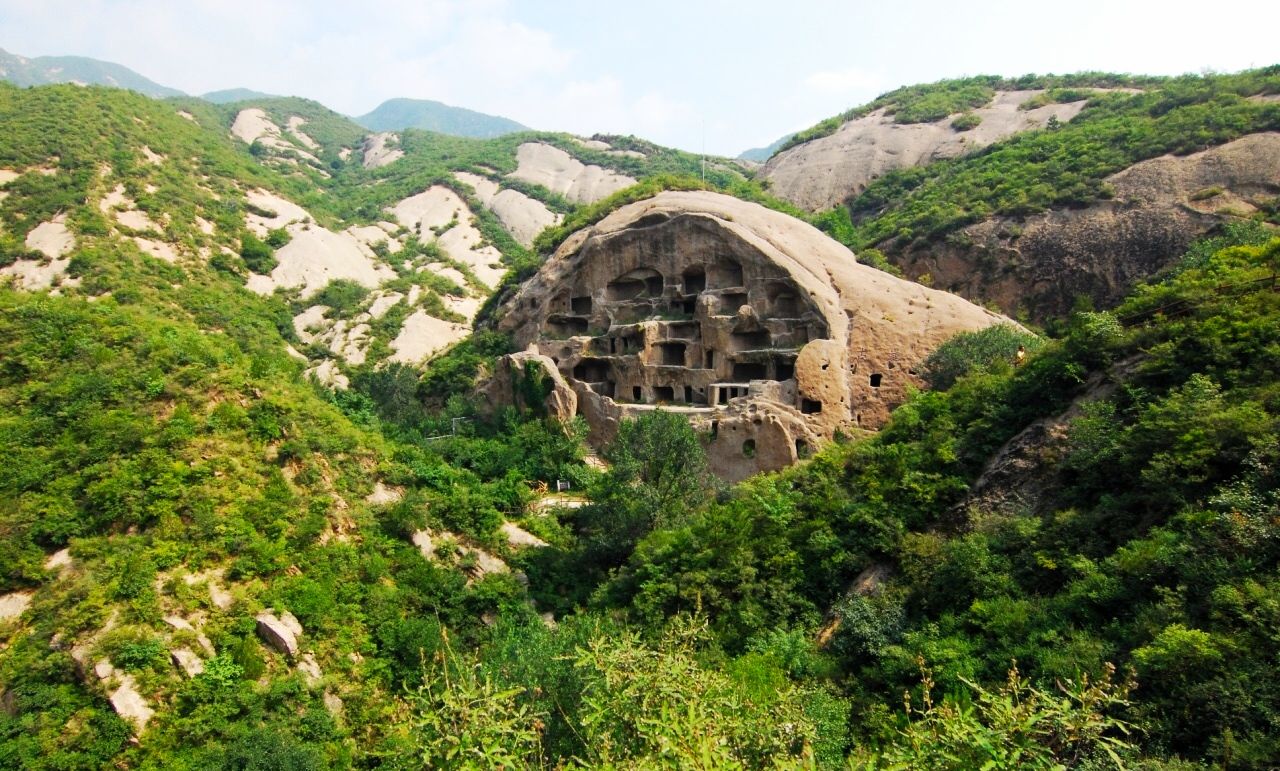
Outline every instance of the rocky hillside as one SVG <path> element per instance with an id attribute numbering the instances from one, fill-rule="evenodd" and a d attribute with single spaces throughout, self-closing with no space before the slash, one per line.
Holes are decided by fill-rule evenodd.
<path id="1" fill-rule="evenodd" d="M 1088 75 L 1043 79 L 953 81 L 901 90 L 801 134 L 771 159 L 760 175 L 773 192 L 815 212 L 826 229 L 859 252 L 879 251 L 908 275 L 1039 320 L 1065 313 L 1080 299 L 1103 306 L 1118 301 L 1138 279 L 1153 275 L 1199 235 L 1239 219 L 1274 220 L 1280 185 L 1269 144 L 1280 123 L 1280 76 L 1275 67 L 1236 74 L 1157 79 Z"/>
<path id="2" fill-rule="evenodd" d="M 861 193 L 871 181 L 893 170 L 915 167 L 973 152 L 1014 134 L 1047 126 L 1052 121 L 1067 122 L 1082 111 L 1092 90 L 1070 94 L 1075 100 L 1059 103 L 1047 100 L 1048 89 L 995 91 L 987 103 L 931 121 L 901 122 L 892 106 L 881 107 L 865 115 L 847 121 L 830 135 L 814 138 L 772 154 L 759 174 L 775 195 L 811 212 L 825 211 Z"/>
<path id="3" fill-rule="evenodd" d="M 74 85 L 0 88 L 0 556 L 0 766 L 18 768 L 721 768 L 1134 767 L 1165 771 L 1200 767 L 1271 768 L 1279 755 L 1274 656 L 1280 569 L 1276 448 L 1280 243 L 1274 236 L 1275 73 L 1266 71 L 1093 96 L 1073 120 L 996 141 L 980 152 L 882 175 L 849 205 L 811 217 L 846 243 L 922 257 L 931 245 L 965 250 L 964 229 L 1008 217 L 989 237 L 1006 250 L 1052 238 L 1060 210 L 1140 233 L 1166 209 L 1231 223 L 1179 256 L 1172 235 L 1150 261 L 1172 266 L 1164 280 L 1140 287 L 1114 312 L 1081 312 L 1041 338 L 953 297 L 869 270 L 720 158 L 706 163 L 709 184 L 757 205 L 700 189 L 701 159 L 630 137 L 523 133 L 481 141 L 416 130 L 371 133 L 313 101 L 259 98 L 225 105 Z M 631 385 L 629 414 L 595 456 L 583 455 L 588 426 L 547 412 L 564 390 L 546 374 L 567 347 L 578 386 Z M 778 427 L 777 399 L 831 443 L 785 434 L 786 469 L 730 486 L 714 481 L 706 450 L 761 453 L 751 434 Z M 967 89 L 897 107 L 904 120 L 985 106 L 992 95 Z M 682 413 L 701 388 L 734 419 L 695 430 Z M 505 328 L 472 330 L 471 318 L 504 297 L 519 305 Z M 1076 235 L 1082 251 L 1040 246 L 1034 259 L 1080 262 L 1105 246 Z M 535 337 L 549 352 L 541 369 L 498 363 Z M 856 405 L 875 417 L 876 434 L 858 429 Z"/>
<path id="4" fill-rule="evenodd" d="M 1166 155 L 1137 163 L 1104 179 L 1112 197 L 1081 207 L 1066 207 L 1037 214 L 993 216 L 958 230 L 937 244 L 909 244 L 893 251 L 896 263 L 912 278 L 929 277 L 931 284 L 1039 317 L 1067 314 L 1078 297 L 1107 308 L 1122 299 L 1132 286 L 1170 266 L 1172 255 L 1181 254 L 1197 237 L 1227 224 L 1257 218 L 1273 220 L 1280 191 L 1280 132 L 1253 133 L 1215 147 L 1185 155 Z"/>
<path id="5" fill-rule="evenodd" d="M 417 131 L 372 134 L 319 103 L 295 98 L 272 98 L 215 106 L 193 98 L 159 103 L 113 91 L 57 89 L 27 91 L 5 88 L 3 121 L 11 130 L 0 161 L 0 216 L 8 217 L 6 258 L 0 269 L 22 288 L 94 295 L 109 291 L 109 280 L 94 280 L 75 257 L 85 249 L 134 249 L 196 275 L 215 277 L 286 305 L 295 318 L 285 331 L 290 350 L 309 361 L 309 371 L 328 384 L 344 388 L 355 368 L 390 360 L 415 366 L 468 334 L 477 311 L 510 268 L 534 263 L 530 247 L 536 235 L 575 210 L 654 174 L 697 168 L 694 157 L 632 140 L 611 143 L 549 134 L 528 134 L 482 142 Z M 727 163 L 719 173 L 724 179 L 742 179 Z M 105 259 L 100 271 L 119 271 Z"/>

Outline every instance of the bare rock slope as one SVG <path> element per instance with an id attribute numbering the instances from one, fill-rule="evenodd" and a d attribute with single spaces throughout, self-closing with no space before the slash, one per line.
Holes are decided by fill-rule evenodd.
<path id="1" fill-rule="evenodd" d="M 575 233 L 502 309 L 499 327 L 513 335 L 517 345 L 548 358 L 577 396 L 576 410 L 586 416 L 595 443 L 609 439 L 621 419 L 661 407 L 684 414 L 712 437 L 707 451 L 714 472 L 733 480 L 790 464 L 839 431 L 879 427 L 911 388 L 923 385 L 915 368 L 938 345 L 957 332 L 1009 321 L 949 293 L 933 290 L 857 263 L 847 249 L 801 220 L 726 195 L 699 191 L 666 193 L 622 207 L 593 227 Z M 561 410 L 574 401 L 558 398 Z"/>
<path id="2" fill-rule="evenodd" d="M 517 169 L 508 176 L 541 185 L 575 203 L 591 203 L 636 183 L 635 178 L 595 165 L 586 165 L 562 149 L 540 142 L 531 142 L 520 145 L 517 151 Z"/>
<path id="3" fill-rule="evenodd" d="M 900 124 L 883 109 L 847 122 L 831 135 L 807 142 L 773 156 L 760 173 L 777 196 L 809 211 L 827 210 L 860 192 L 873 180 L 889 171 L 959 156 L 1025 130 L 1045 127 L 1052 117 L 1064 122 L 1076 116 L 1085 105 L 1085 101 L 1047 105 L 1029 110 L 1019 110 L 1020 104 L 1043 92 L 1038 90 L 1000 91 L 987 106 L 971 111 L 982 120 L 976 127 L 966 131 L 957 131 L 950 126 L 954 115 L 932 123 Z"/>

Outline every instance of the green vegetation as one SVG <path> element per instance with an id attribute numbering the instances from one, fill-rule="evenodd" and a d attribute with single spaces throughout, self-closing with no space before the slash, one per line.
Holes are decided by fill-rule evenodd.
<path id="1" fill-rule="evenodd" d="M 435 101 L 398 98 L 385 101 L 372 111 L 355 119 L 357 123 L 373 131 L 397 131 L 411 128 L 457 136 L 487 138 L 529 130 L 525 126 L 509 119 L 451 106 Z"/>
<path id="2" fill-rule="evenodd" d="M 982 120 L 981 116 L 975 113 L 970 112 L 966 112 L 954 119 L 950 124 L 953 130 L 960 132 L 968 131 L 976 127 L 981 124 Z"/>
<path id="3" fill-rule="evenodd" d="M 370 308 L 368 288 L 337 280 L 305 302 L 286 292 L 264 298 L 243 290 L 243 269 L 267 270 L 288 233 L 246 234 L 243 190 L 259 186 L 294 198 L 332 225 L 377 221 L 385 205 L 439 183 L 469 195 L 452 171 L 510 172 L 517 144 L 534 136 L 641 178 L 641 184 L 589 208 L 547 198 L 570 217 L 525 251 L 472 199 L 481 230 L 520 275 L 576 229 L 656 190 L 701 188 L 700 159 L 625 137 L 605 138 L 645 159 L 593 153 L 561 135 L 529 134 L 479 142 L 406 130 L 404 160 L 378 170 L 341 162 L 322 174 L 263 167 L 223 130 L 236 108 L 166 103 L 101 88 L 0 89 L 0 166 L 23 171 L 0 206 L 4 260 L 19 257 L 29 229 L 62 212 L 78 237 L 69 272 L 82 283 L 61 296 L 0 290 L 0 593 L 32 592 L 28 611 L 0 624 L 0 766 L 24 768 L 764 768 L 1272 768 L 1280 754 L 1275 646 L 1280 620 L 1280 292 L 1280 239 L 1262 225 L 1232 227 L 1194 246 L 1174 270 L 1112 311 L 1083 312 L 1050 326 L 1051 340 L 1008 326 L 956 337 L 923 365 L 934 391 L 913 394 L 878 435 L 839 440 L 796 467 L 727 488 L 710 479 L 700 438 L 680 416 L 659 410 L 620 425 L 600 471 L 583 464 L 584 423 L 551 421 L 540 404 L 549 384 L 531 376 L 516 381 L 520 407 L 494 411 L 477 387 L 513 341 L 488 330 L 465 339 L 421 371 L 401 365 L 351 367 L 349 391 L 319 389 L 286 353 L 296 312 L 313 303 L 348 321 Z M 1275 121 L 1274 106 L 1241 97 L 1274 88 L 1275 72 L 1162 81 L 1149 94 L 1096 96 L 1078 119 L 959 160 L 880 180 L 880 220 L 829 213 L 816 220 L 851 243 L 876 243 L 877 221 L 897 235 L 943 187 L 963 205 L 1002 196 L 998 183 L 1031 184 L 999 163 L 1025 164 L 1048 177 L 1083 163 L 1083 189 L 1045 192 L 1086 197 L 1097 170 L 1147 152 L 1193 149 Z M 94 203 L 117 184 L 181 246 L 227 258 L 169 264 L 121 244 Z M 445 259 L 436 243 L 413 238 L 395 258 L 394 292 L 422 286 L 420 305 L 443 315 L 443 299 L 469 290 L 411 267 Z M 254 616 L 268 607 L 295 614 L 322 674 L 316 683 L 257 636 Z M 106 657 L 157 711 L 137 744 L 91 669 Z M 899 119 L 951 110 L 1003 85 L 989 80 L 895 96 Z M 735 172 L 711 162 L 706 186 L 789 211 Z M 412 310 L 406 299 L 369 324 L 376 349 Z M 541 490 L 563 480 L 586 502 L 578 508 L 545 508 Z M 201 651 L 205 671 L 188 678 L 169 660 L 176 646 Z M 502 533 L 510 521 L 549 544 L 517 549 Z M 325 159 L 345 140 L 311 113 Z M 68 547 L 70 568 L 45 569 L 49 554 Z M 1108 85 L 1103 77 L 1082 76 L 1058 89 Z M 289 102 L 275 120 L 310 108 Z"/>
<path id="4" fill-rule="evenodd" d="M 959 333 L 928 356 L 924 363 L 923 376 L 931 388 L 945 390 L 949 388 L 961 377 L 975 372 L 998 368 L 1011 362 L 1017 362 L 1020 350 L 1024 355 L 1040 348 L 1043 342 L 1040 337 L 1007 324 L 1000 324 L 975 332 L 965 332 Z"/>

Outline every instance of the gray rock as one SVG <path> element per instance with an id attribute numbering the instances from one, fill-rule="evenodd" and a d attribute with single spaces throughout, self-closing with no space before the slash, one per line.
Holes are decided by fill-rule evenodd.
<path id="1" fill-rule="evenodd" d="M 323 671 L 313 653 L 306 653 L 301 656 L 297 663 L 296 668 L 301 672 L 308 687 L 313 687 L 319 684 L 323 677 Z"/>
<path id="2" fill-rule="evenodd" d="M 200 657 L 188 648 L 177 648 L 171 651 L 171 658 L 174 664 L 189 678 L 193 678 L 204 672 L 204 664 Z"/>
<path id="3" fill-rule="evenodd" d="M 297 638 L 301 628 L 296 619 L 289 614 L 285 613 L 293 623 L 287 623 L 270 611 L 265 611 L 256 617 L 257 627 L 257 633 L 266 643 L 276 650 L 292 659 L 297 656 L 299 648 Z"/>
<path id="4" fill-rule="evenodd" d="M 131 674 L 123 674 L 120 679 L 120 684 L 109 696 L 109 700 L 113 708 L 120 717 L 132 723 L 140 734 L 143 731 L 154 713 L 137 689 L 136 683 Z"/>

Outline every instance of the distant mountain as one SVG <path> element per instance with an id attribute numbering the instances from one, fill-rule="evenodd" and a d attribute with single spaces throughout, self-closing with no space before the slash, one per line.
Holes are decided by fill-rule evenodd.
<path id="1" fill-rule="evenodd" d="M 794 134 L 789 134 L 780 138 L 766 147 L 749 149 L 741 153 L 738 158 L 742 160 L 753 161 L 762 163 L 766 161 L 776 153 L 783 145 L 789 141 Z"/>
<path id="2" fill-rule="evenodd" d="M 26 58 L 0 49 L 0 78 L 24 87 L 60 83 L 76 83 L 86 85 L 102 85 L 133 90 L 151 97 L 160 98 L 184 96 L 183 92 L 156 83 L 122 65 L 85 57 L 66 56 Z"/>
<path id="3" fill-rule="evenodd" d="M 209 92 L 200 96 L 203 100 L 217 104 L 225 104 L 248 100 L 271 99 L 277 98 L 276 95 L 266 93 L 245 88 L 234 88 Z"/>
<path id="4" fill-rule="evenodd" d="M 391 131 L 414 128 L 427 130 L 450 135 L 479 138 L 489 138 L 529 130 L 526 126 L 504 117 L 490 115 L 429 100 L 398 98 L 385 101 L 370 113 L 354 118 L 356 122 L 373 131 Z"/>

